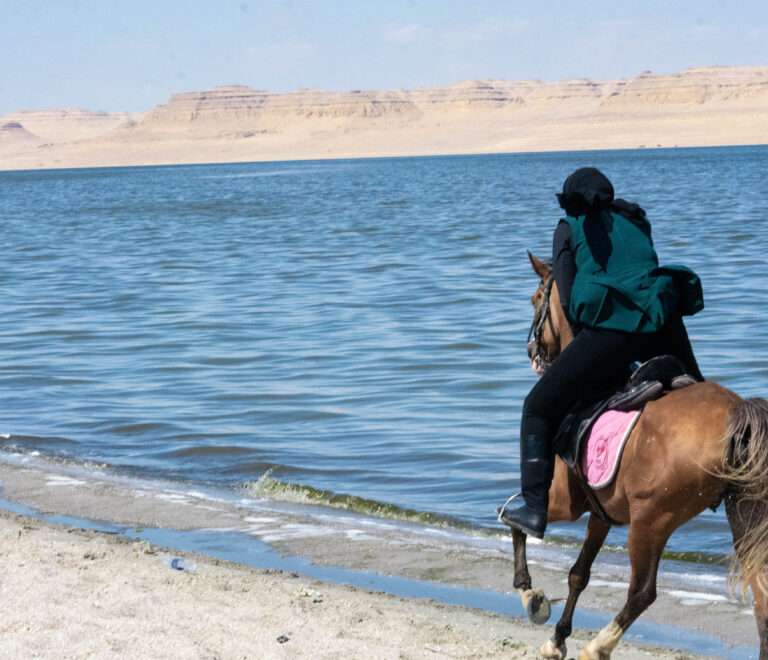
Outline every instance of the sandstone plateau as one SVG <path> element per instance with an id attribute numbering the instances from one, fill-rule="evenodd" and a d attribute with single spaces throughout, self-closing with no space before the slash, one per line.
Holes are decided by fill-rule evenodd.
<path id="1" fill-rule="evenodd" d="M 25 145 L 32 143 L 39 143 L 40 139 L 25 128 L 18 122 L 8 121 L 0 124 L 0 145 L 18 146 Z"/>
<path id="2" fill-rule="evenodd" d="M 180 93 L 146 113 L 106 113 L 74 109 L 16 112 L 0 118 L 0 169 L 247 161 L 293 159 L 618 148 L 768 144 L 768 66 L 694 68 L 670 76 L 645 72 L 631 79 L 615 81 L 567 80 L 556 82 L 491 80 L 462 82 L 451 86 L 393 91 L 333 91 L 305 90 L 277 94 L 239 85 L 222 86 L 208 91 Z"/>

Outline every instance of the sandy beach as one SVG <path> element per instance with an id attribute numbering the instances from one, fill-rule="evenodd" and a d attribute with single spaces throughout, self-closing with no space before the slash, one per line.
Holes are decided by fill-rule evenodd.
<path id="1" fill-rule="evenodd" d="M 534 657 L 544 631 L 503 617 L 422 600 L 409 600 L 311 580 L 294 573 L 251 569 L 197 555 L 184 557 L 196 566 L 193 572 L 174 570 L 168 566 L 170 552 L 150 544 L 91 531 L 48 524 L 4 512 L 0 516 L 0 540 L 2 544 L 4 617 L 0 629 L 3 641 L 0 658 L 238 658 L 503 658 Z M 614 657 L 630 659 L 687 657 L 678 653 L 623 645 Z M 586 636 L 580 633 L 578 645 Z"/>
<path id="2" fill-rule="evenodd" d="M 5 606 L 0 657 L 79 658 L 494 658 L 535 657 L 539 646 L 549 637 L 559 611 L 556 606 L 550 623 L 537 627 L 528 624 L 513 592 L 510 553 L 470 546 L 451 532 L 437 529 L 413 529 L 357 516 L 337 517 L 328 509 L 260 500 L 248 509 L 245 499 L 234 505 L 196 491 L 190 493 L 98 474 L 86 481 L 82 470 L 62 467 L 50 472 L 24 458 L 21 465 L 0 465 L 3 495 L 0 517 L 0 534 L 5 572 L 1 583 Z M 622 642 L 615 658 L 681 658 L 697 654 L 673 649 L 710 649 L 706 655 L 748 658 L 755 641 L 754 624 L 745 605 L 697 592 L 674 590 L 663 576 L 658 601 L 635 628 L 633 640 Z M 569 647 L 572 656 L 619 607 L 627 585 L 605 582 L 596 566 L 593 586 L 586 592 Z M 540 545 L 530 548 L 535 584 L 553 597 L 564 595 L 565 562 L 555 566 Z M 192 572 L 173 570 L 169 564 L 171 556 L 185 557 L 195 565 Z M 31 506 L 32 517 L 11 512 L 18 507 Z M 711 634 L 725 635 L 719 643 Z M 639 638 L 650 646 L 636 646 Z"/>

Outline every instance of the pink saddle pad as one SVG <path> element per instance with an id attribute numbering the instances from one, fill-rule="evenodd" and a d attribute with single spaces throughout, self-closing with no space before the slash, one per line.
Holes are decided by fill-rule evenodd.
<path id="1" fill-rule="evenodd" d="M 581 461 L 582 472 L 593 489 L 599 489 L 607 486 L 612 482 L 619 465 L 624 446 L 640 415 L 640 411 L 621 412 L 613 410 L 609 410 L 601 415 L 592 427 Z"/>

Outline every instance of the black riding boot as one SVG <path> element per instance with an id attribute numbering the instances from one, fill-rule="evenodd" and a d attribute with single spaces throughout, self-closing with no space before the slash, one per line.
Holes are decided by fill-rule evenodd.
<path id="1" fill-rule="evenodd" d="M 528 434 L 521 439 L 521 470 L 522 492 L 525 504 L 513 510 L 503 510 L 501 517 L 502 521 L 509 525 L 537 538 L 543 538 L 547 523 L 548 495 L 554 472 L 554 457 L 548 440 L 532 434 Z"/>

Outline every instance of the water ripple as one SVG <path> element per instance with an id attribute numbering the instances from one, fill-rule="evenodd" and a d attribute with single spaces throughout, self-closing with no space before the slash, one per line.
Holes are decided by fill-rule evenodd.
<path id="1" fill-rule="evenodd" d="M 4 313 L 0 339 L 0 426 L 2 445 L 104 462 L 141 472 L 235 485 L 256 479 L 268 469 L 287 475 L 302 498 L 326 491 L 436 516 L 457 517 L 474 525 L 494 525 L 494 507 L 519 487 L 517 433 L 522 400 L 534 381 L 524 353 L 534 279 L 525 250 L 547 255 L 559 213 L 553 193 L 574 168 L 591 163 L 607 171 L 620 194 L 646 206 L 662 262 L 690 264 L 704 280 L 707 309 L 688 324 L 704 373 L 746 396 L 764 395 L 768 374 L 764 245 L 768 242 L 766 172 L 768 149 L 762 148 L 659 150 L 352 161 L 0 173 L 0 230 L 5 250 L 0 269 Z M 706 513 L 672 537 L 672 551 L 728 552 L 729 532 L 722 513 Z M 561 534 L 581 533 L 578 527 L 556 529 Z M 609 542 L 625 540 L 618 530 Z"/>

